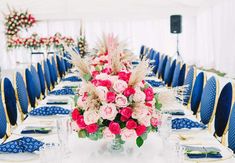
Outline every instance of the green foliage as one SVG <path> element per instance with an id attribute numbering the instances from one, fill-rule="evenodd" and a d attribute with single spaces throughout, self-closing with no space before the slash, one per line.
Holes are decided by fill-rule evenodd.
<path id="1" fill-rule="evenodd" d="M 143 138 L 139 136 L 138 138 L 137 136 L 136 143 L 139 148 L 140 147 L 142 146 L 144 142 Z"/>
<path id="2" fill-rule="evenodd" d="M 86 81 L 90 81 L 91 79 L 91 75 L 89 74 L 84 74 L 83 77 Z"/>

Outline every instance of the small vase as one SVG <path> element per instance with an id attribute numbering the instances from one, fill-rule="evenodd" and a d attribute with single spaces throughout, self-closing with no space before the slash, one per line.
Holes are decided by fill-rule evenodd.
<path id="1" fill-rule="evenodd" d="M 116 138 L 112 140 L 108 145 L 108 149 L 110 153 L 119 153 L 124 151 L 123 143 L 124 145 L 124 142 L 120 139 L 122 138 Z"/>

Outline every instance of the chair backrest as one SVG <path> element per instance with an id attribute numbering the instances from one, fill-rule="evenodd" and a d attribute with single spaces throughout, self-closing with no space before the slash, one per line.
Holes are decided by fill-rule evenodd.
<path id="1" fill-rule="evenodd" d="M 38 99 L 41 97 L 41 92 L 42 94 L 41 89 L 40 80 L 37 72 L 35 67 L 32 65 L 30 67 L 31 73 L 33 77 L 33 80 L 35 84 L 35 94 Z"/>
<path id="2" fill-rule="evenodd" d="M 51 59 L 51 62 L 53 70 L 54 73 L 53 73 L 55 81 L 57 82 L 58 78 L 58 76 L 56 75 L 58 75 L 56 63 L 54 57 L 54 55 Z"/>
<path id="3" fill-rule="evenodd" d="M 231 83 L 230 82 L 226 84 L 221 91 L 220 95 L 218 99 L 217 108 L 216 106 L 215 121 L 214 125 L 215 129 L 215 135 L 220 137 L 224 135 L 223 134 L 227 132 L 226 130 L 229 118 L 234 96 L 233 93 L 233 87 Z"/>
<path id="4" fill-rule="evenodd" d="M 143 55 L 144 54 L 145 46 L 143 44 L 140 49 L 140 54 Z"/>
<path id="5" fill-rule="evenodd" d="M 203 90 L 204 84 L 206 81 L 205 77 L 204 72 L 200 72 L 197 76 L 193 86 L 191 99 L 190 104 L 191 109 L 194 115 L 196 115 L 197 114 L 200 103 Z"/>
<path id="6" fill-rule="evenodd" d="M 228 132 L 228 147 L 235 152 L 235 103 L 234 103 L 232 108 L 230 117 L 229 121 Z"/>
<path id="7" fill-rule="evenodd" d="M 51 80 L 49 68 L 46 60 L 43 61 L 44 75 L 45 79 L 47 88 L 49 91 L 51 88 Z"/>
<path id="8" fill-rule="evenodd" d="M 207 82 L 203 90 L 201 99 L 201 103 L 200 112 L 201 122 L 206 125 L 209 124 L 209 128 L 210 126 L 209 122 L 210 123 L 211 123 L 214 117 L 216 105 L 216 102 L 218 98 L 218 84 L 216 79 L 213 75 Z"/>
<path id="9" fill-rule="evenodd" d="M 13 126 L 17 124 L 17 109 L 15 93 L 13 86 L 11 82 L 8 78 L 3 78 L 1 88 L 2 86 L 2 98 L 4 103 L 5 101 L 5 104 L 7 112 L 8 117 L 11 125 Z"/>
<path id="10" fill-rule="evenodd" d="M 169 73 L 171 66 L 171 58 L 168 58 L 165 68 L 165 71 L 163 75 L 163 79 L 165 82 L 166 84 L 167 82 Z"/>
<path id="11" fill-rule="evenodd" d="M 195 68 L 193 67 L 191 67 L 188 72 L 184 81 L 184 84 L 182 85 L 186 85 L 188 86 L 186 90 L 185 91 L 185 95 L 183 100 L 183 104 L 186 105 L 187 105 L 191 96 L 192 89 L 195 76 L 196 72 L 195 73 Z"/>
<path id="12" fill-rule="evenodd" d="M 61 57 L 61 62 L 63 75 L 65 75 L 66 70 L 65 63 L 64 59 L 62 58 Z"/>
<path id="13" fill-rule="evenodd" d="M 63 76 L 63 69 L 61 61 L 59 57 L 60 56 L 56 56 L 57 65 L 60 77 L 61 79 Z"/>
<path id="14" fill-rule="evenodd" d="M 42 67 L 43 66 L 39 63 L 37 63 L 37 70 L 40 82 L 41 89 L 42 95 L 45 95 L 45 88 L 46 90 L 45 86 L 45 82 L 44 73 Z"/>
<path id="15" fill-rule="evenodd" d="M 7 119 L 7 114 L 6 116 L 4 105 L 2 99 L 2 95 L 0 92 L 0 137 L 1 139 L 5 137 L 7 133 L 7 124 L 8 126 Z"/>
<path id="16" fill-rule="evenodd" d="M 16 96 L 19 103 L 20 113 L 21 111 L 22 116 L 28 113 L 29 103 L 28 99 L 28 95 L 26 87 L 25 82 L 22 76 L 19 72 L 16 72 L 15 77 L 15 84 Z"/>
<path id="17" fill-rule="evenodd" d="M 186 64 L 183 64 L 183 66 L 181 68 L 178 80 L 178 85 L 176 86 L 183 86 L 184 84 L 185 76 L 186 68 Z"/>
<path id="18" fill-rule="evenodd" d="M 171 86 L 174 73 L 174 72 L 176 65 L 176 60 L 174 60 L 171 65 L 170 68 L 166 81 L 166 84 L 169 86 Z"/>
<path id="19" fill-rule="evenodd" d="M 175 69 L 172 81 L 172 87 L 177 87 L 178 85 L 178 81 L 180 73 L 181 67 L 181 63 L 180 62 L 176 65 Z"/>
<path id="20" fill-rule="evenodd" d="M 56 78 L 55 80 L 54 70 L 52 65 L 49 59 L 45 60 L 47 61 L 47 63 L 49 70 L 51 83 L 53 87 L 55 86 L 55 82 Z"/>
<path id="21" fill-rule="evenodd" d="M 163 79 L 164 78 L 164 74 L 166 65 L 168 58 L 168 57 L 166 54 L 163 58 L 162 63 L 158 66 L 160 66 L 159 69 L 158 74 L 158 78 L 162 78 Z"/>
<path id="22" fill-rule="evenodd" d="M 153 73 L 156 74 L 158 70 L 159 64 L 159 56 L 160 58 L 159 53 L 156 53 L 155 58 L 154 56 L 155 63 L 154 61 Z"/>
<path id="23" fill-rule="evenodd" d="M 36 86 L 34 81 L 33 80 L 33 76 L 31 72 L 30 73 L 29 69 L 26 69 L 25 72 L 26 83 L 27 89 L 28 94 L 30 103 L 33 108 L 36 106 L 36 98 L 37 96 L 36 97 L 37 92 L 34 90 L 36 90 Z"/>

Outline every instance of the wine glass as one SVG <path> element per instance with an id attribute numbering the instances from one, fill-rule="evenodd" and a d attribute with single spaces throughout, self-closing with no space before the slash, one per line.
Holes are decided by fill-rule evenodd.
<path id="1" fill-rule="evenodd" d="M 62 158 L 63 160 L 62 155 L 64 153 L 62 153 L 60 144 L 52 143 L 48 143 L 44 144 L 41 148 L 40 146 L 40 163 L 52 163 L 50 162 L 62 163 Z"/>

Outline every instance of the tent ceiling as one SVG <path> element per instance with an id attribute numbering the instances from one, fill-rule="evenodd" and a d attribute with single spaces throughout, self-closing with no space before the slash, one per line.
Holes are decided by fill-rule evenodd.
<path id="1" fill-rule="evenodd" d="M 172 14 L 181 14 L 187 16 L 191 16 L 196 15 L 198 9 L 204 6 L 209 6 L 220 0 L 38 0 L 0 0 L 0 11 L 7 13 L 7 4 L 11 7 L 19 9 L 28 9 L 40 20 L 63 19 L 77 19 L 84 18 L 82 19 L 91 18 L 119 18 L 121 19 L 126 18 L 141 19 L 152 18 L 152 19 L 156 18 L 167 17 Z M 2 19 L 2 15 L 0 18 Z"/>

